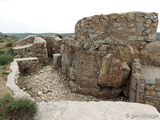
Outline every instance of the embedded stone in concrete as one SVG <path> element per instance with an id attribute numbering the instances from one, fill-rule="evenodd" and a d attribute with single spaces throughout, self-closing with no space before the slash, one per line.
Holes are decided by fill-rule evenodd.
<path id="1" fill-rule="evenodd" d="M 90 37 L 93 38 L 97 36 L 97 34 L 89 34 Z"/>
<path id="2" fill-rule="evenodd" d="M 133 35 L 130 35 L 128 39 L 131 40 L 137 40 L 137 36 Z"/>
<path id="3" fill-rule="evenodd" d="M 88 32 L 92 34 L 94 34 L 94 30 L 92 29 L 88 29 Z"/>
<path id="4" fill-rule="evenodd" d="M 126 23 L 122 23 L 122 26 L 127 26 L 129 24 Z"/>
<path id="5" fill-rule="evenodd" d="M 136 26 L 139 27 L 143 27 L 143 24 L 141 23 L 136 23 Z"/>
<path id="6" fill-rule="evenodd" d="M 147 29 L 143 32 L 147 33 L 151 33 L 151 29 Z"/>
<path id="7" fill-rule="evenodd" d="M 148 84 L 156 84 L 156 79 L 152 79 L 148 78 L 144 81 Z"/>

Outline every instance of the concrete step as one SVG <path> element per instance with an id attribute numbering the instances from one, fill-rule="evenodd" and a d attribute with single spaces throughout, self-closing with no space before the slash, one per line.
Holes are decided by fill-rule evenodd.
<path id="1" fill-rule="evenodd" d="M 113 102 L 107 101 L 93 102 L 81 102 L 69 101 L 66 101 L 62 102 L 52 102 L 48 103 L 42 102 L 38 103 L 38 106 L 39 110 L 36 116 L 35 117 L 36 120 L 134 120 L 132 119 L 139 120 L 149 120 L 153 119 L 156 120 L 160 120 L 160 113 L 153 107 L 149 105 L 145 104 L 134 103 L 122 102 Z"/>

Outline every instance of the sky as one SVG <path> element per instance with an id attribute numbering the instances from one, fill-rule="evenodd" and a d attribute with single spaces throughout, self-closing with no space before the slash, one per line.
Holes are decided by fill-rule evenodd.
<path id="1" fill-rule="evenodd" d="M 75 25 L 79 19 L 90 16 L 102 14 L 118 13 L 134 11 L 151 12 L 156 12 L 160 14 L 160 7 L 159 0 L 0 0 L 0 32 L 7 33 L 17 33 L 32 32 L 39 33 L 46 32 L 67 33 L 73 33 L 74 31 Z M 160 27 L 158 25 L 158 31 L 160 31 Z"/>

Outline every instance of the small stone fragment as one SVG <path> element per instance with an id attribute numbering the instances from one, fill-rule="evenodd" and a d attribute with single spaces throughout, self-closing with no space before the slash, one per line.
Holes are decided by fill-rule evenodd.
<path id="1" fill-rule="evenodd" d="M 38 91 L 37 94 L 38 96 L 42 96 L 44 94 L 40 91 Z"/>

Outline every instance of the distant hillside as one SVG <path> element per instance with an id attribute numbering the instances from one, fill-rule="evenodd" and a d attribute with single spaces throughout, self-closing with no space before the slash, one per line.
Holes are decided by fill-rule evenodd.
<path id="1" fill-rule="evenodd" d="M 6 35 L 7 34 L 3 34 L 1 31 L 0 33 L 0 37 L 5 37 Z"/>
<path id="2" fill-rule="evenodd" d="M 62 37 L 67 37 L 75 34 L 73 33 L 4 33 L 8 35 L 8 37 L 13 38 L 24 38 L 30 35 L 44 35 L 53 36 L 57 34 L 60 34 L 64 36 Z"/>
<path id="3" fill-rule="evenodd" d="M 64 36 L 64 37 L 68 37 L 69 36 L 74 35 L 74 33 L 5 33 L 5 34 L 1 32 L 0 33 L 0 37 L 5 37 L 5 35 L 6 35 L 11 38 L 24 38 L 30 35 L 46 35 L 53 36 L 57 34 L 60 34 Z M 160 40 L 160 32 L 157 32 L 157 36 L 159 42 Z"/>
<path id="4" fill-rule="evenodd" d="M 158 32 L 157 35 L 158 41 L 160 41 L 160 32 Z"/>

